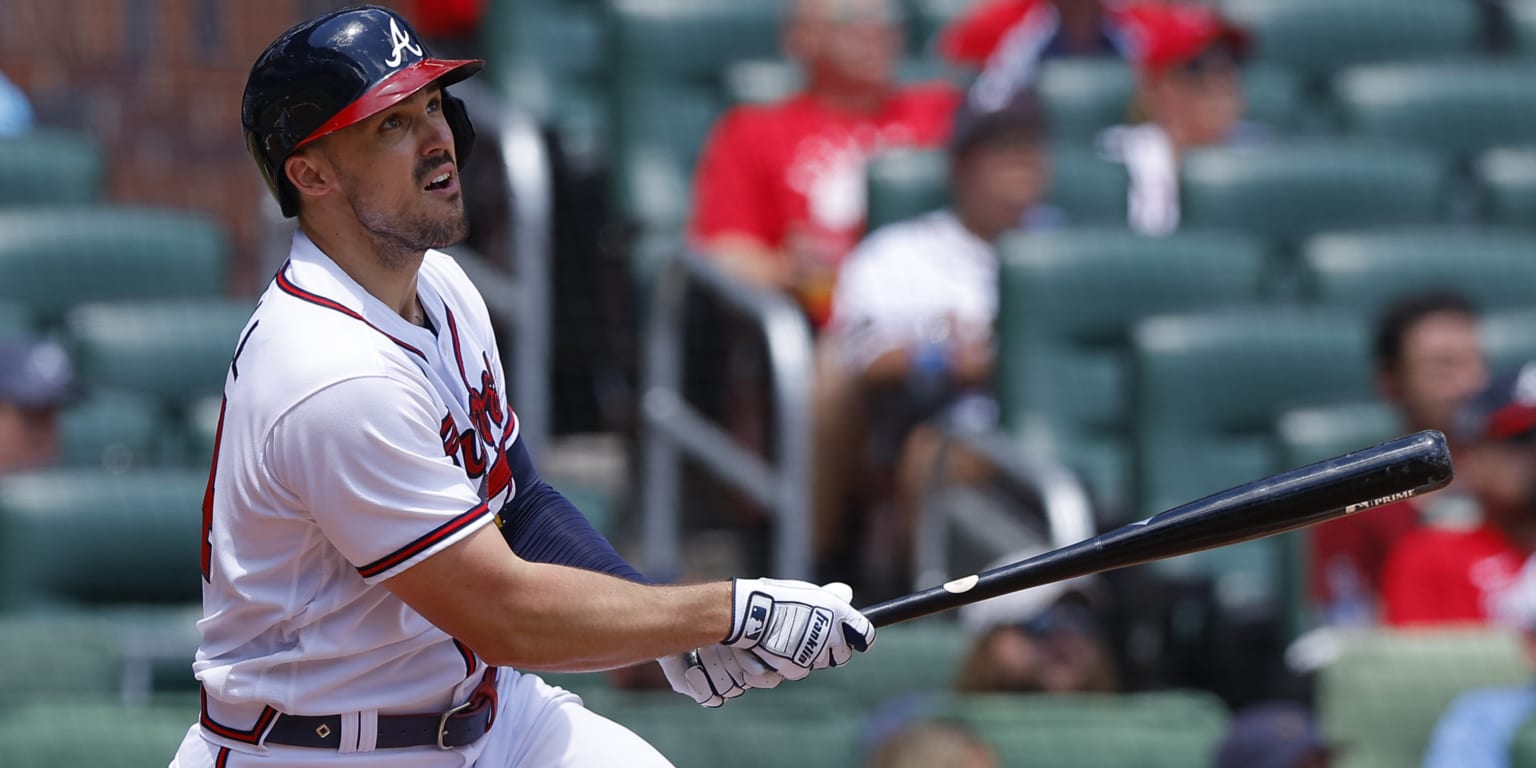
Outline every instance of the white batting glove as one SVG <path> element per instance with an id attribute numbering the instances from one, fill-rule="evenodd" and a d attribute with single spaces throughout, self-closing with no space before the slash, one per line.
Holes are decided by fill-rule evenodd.
<path id="1" fill-rule="evenodd" d="M 797 680 L 804 678 L 813 670 L 845 664 L 855 651 L 866 651 L 875 641 L 875 628 L 869 620 L 851 606 L 852 590 L 846 584 L 836 583 L 821 587 L 808 582 L 772 579 L 735 579 L 733 583 L 733 621 L 731 633 L 723 644 L 734 648 L 749 649 L 786 679 Z"/>
<path id="2" fill-rule="evenodd" d="M 692 652 L 665 657 L 658 661 L 674 691 L 689 697 L 705 707 L 714 708 L 722 706 L 727 700 L 740 696 L 749 688 L 774 688 L 783 680 L 782 676 L 749 651 L 718 644 L 697 649 Z"/>

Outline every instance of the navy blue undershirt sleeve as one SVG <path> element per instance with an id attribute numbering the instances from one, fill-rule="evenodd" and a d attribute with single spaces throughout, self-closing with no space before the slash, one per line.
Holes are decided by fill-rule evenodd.
<path id="1" fill-rule="evenodd" d="M 522 442 L 517 439 L 508 449 L 508 460 L 515 483 L 515 495 L 501 510 L 501 533 L 516 554 L 529 561 L 563 565 L 600 572 L 640 583 L 650 582 L 621 557 L 607 540 L 595 529 L 577 507 L 539 477 Z"/>

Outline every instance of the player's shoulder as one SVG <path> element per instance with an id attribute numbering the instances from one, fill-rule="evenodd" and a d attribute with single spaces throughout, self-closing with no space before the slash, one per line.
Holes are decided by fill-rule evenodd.
<path id="1" fill-rule="evenodd" d="M 250 372 L 260 371 L 260 378 L 267 386 L 296 394 L 316 390 L 338 381 L 357 376 L 387 376 L 409 369 L 407 357 L 411 352 L 410 345 L 386 334 L 360 315 L 332 305 L 327 299 L 309 300 L 284 291 L 275 282 L 264 294 L 246 328 L 235 362 L 238 367 Z"/>
<path id="2" fill-rule="evenodd" d="M 489 323 L 489 313 L 484 297 L 460 264 L 452 255 L 436 250 L 428 250 L 425 255 L 418 278 L 445 300 L 457 316 L 466 314 L 480 321 Z"/>

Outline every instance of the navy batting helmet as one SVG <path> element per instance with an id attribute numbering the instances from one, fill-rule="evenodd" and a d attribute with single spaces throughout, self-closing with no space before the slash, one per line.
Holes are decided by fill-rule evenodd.
<path id="1" fill-rule="evenodd" d="M 282 169 L 287 158 L 300 147 L 323 136 L 363 120 L 403 100 L 434 81 L 445 87 L 478 73 L 484 61 L 433 59 L 406 19 L 390 10 L 373 5 L 339 10 L 299 24 L 275 39 L 254 63 L 245 86 L 242 108 L 242 125 L 249 150 L 286 218 L 297 213 L 297 194 Z M 473 145 L 474 133 L 462 101 L 444 93 L 442 110 L 455 138 L 455 158 L 461 166 Z"/>

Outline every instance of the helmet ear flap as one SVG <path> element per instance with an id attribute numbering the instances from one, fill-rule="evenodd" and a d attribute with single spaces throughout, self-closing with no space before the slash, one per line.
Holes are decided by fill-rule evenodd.
<path id="1" fill-rule="evenodd" d="M 466 107 L 461 99 L 451 96 L 444 90 L 442 94 L 442 109 L 444 117 L 449 126 L 455 141 L 455 159 L 458 167 L 463 168 L 475 142 L 475 132 Z"/>

